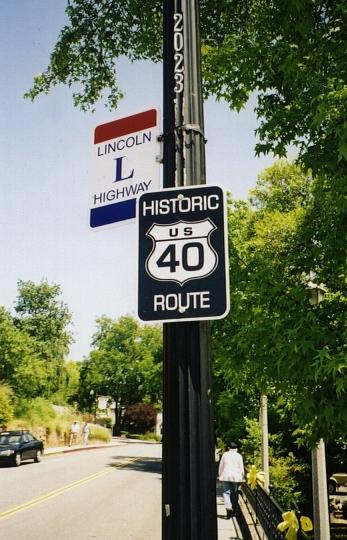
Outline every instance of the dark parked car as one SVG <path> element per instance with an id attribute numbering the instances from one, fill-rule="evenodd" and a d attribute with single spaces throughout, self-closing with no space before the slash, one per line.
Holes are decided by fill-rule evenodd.
<path id="1" fill-rule="evenodd" d="M 32 435 L 29 431 L 16 430 L 18 431 L 0 431 L 0 463 L 8 463 L 19 467 L 24 460 L 32 459 L 36 462 L 40 462 L 44 451 L 43 443 Z"/>

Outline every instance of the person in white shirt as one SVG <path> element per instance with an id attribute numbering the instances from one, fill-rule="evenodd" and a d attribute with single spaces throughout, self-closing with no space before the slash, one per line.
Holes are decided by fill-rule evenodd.
<path id="1" fill-rule="evenodd" d="M 83 426 L 82 432 L 83 434 L 83 445 L 86 446 L 88 445 L 88 440 L 90 432 L 90 428 L 88 423 L 86 421 Z"/>
<path id="2" fill-rule="evenodd" d="M 76 421 L 75 420 L 71 426 L 70 437 L 69 442 L 69 446 L 71 446 L 73 442 L 76 443 L 78 435 L 80 431 L 80 424 Z"/>
<path id="3" fill-rule="evenodd" d="M 230 519 L 236 513 L 238 505 L 238 491 L 239 485 L 244 479 L 244 467 L 242 455 L 237 452 L 237 445 L 232 441 L 228 446 L 228 451 L 223 454 L 219 466 L 218 473 L 218 477 L 221 482 L 223 482 L 223 498 L 226 511 L 226 519 Z"/>

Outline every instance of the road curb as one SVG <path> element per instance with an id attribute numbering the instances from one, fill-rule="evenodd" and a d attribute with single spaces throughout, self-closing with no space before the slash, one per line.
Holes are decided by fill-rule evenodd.
<path id="1" fill-rule="evenodd" d="M 153 441 L 144 441 L 137 439 L 120 439 L 114 442 L 106 444 L 94 444 L 86 446 L 66 446 L 50 448 L 44 448 L 44 454 L 45 456 L 61 454 L 83 451 L 99 449 L 106 448 L 112 448 L 122 446 L 127 443 L 154 444 L 161 444 L 161 442 Z"/>
<path id="2" fill-rule="evenodd" d="M 103 445 L 92 445 L 84 447 L 67 447 L 48 448 L 44 450 L 44 454 L 45 456 L 75 452 L 85 451 L 98 449 L 111 448 L 121 446 L 123 446 L 119 443 L 115 444 Z"/>

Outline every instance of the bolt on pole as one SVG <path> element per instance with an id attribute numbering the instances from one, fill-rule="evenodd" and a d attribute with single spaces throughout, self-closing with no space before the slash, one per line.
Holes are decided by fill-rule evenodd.
<path id="1" fill-rule="evenodd" d="M 217 540 L 216 497 L 216 480 L 214 454 L 214 440 L 211 395 L 210 334 L 209 322 L 190 321 L 164 324 L 164 350 L 163 465 L 162 536 L 164 540 Z M 200 66 L 200 50 L 198 0 L 164 0 L 164 188 L 205 184 L 205 148 Z"/>

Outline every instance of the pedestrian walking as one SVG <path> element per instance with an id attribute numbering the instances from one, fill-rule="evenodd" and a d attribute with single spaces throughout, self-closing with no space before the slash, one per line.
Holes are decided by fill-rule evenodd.
<path id="1" fill-rule="evenodd" d="M 222 455 L 218 471 L 218 478 L 223 484 L 223 498 L 226 511 L 226 519 L 229 519 L 236 514 L 238 506 L 238 492 L 240 483 L 244 481 L 244 467 L 242 455 L 237 450 L 237 443 L 231 442 L 228 446 L 228 450 Z"/>
<path id="2" fill-rule="evenodd" d="M 82 432 L 83 436 L 83 445 L 86 446 L 88 445 L 88 440 L 90 432 L 90 428 L 88 423 L 86 421 L 83 426 Z"/>
<path id="3" fill-rule="evenodd" d="M 76 421 L 74 421 L 71 426 L 69 444 L 70 447 L 74 441 L 75 444 L 76 443 L 78 435 L 80 431 L 80 424 Z"/>

